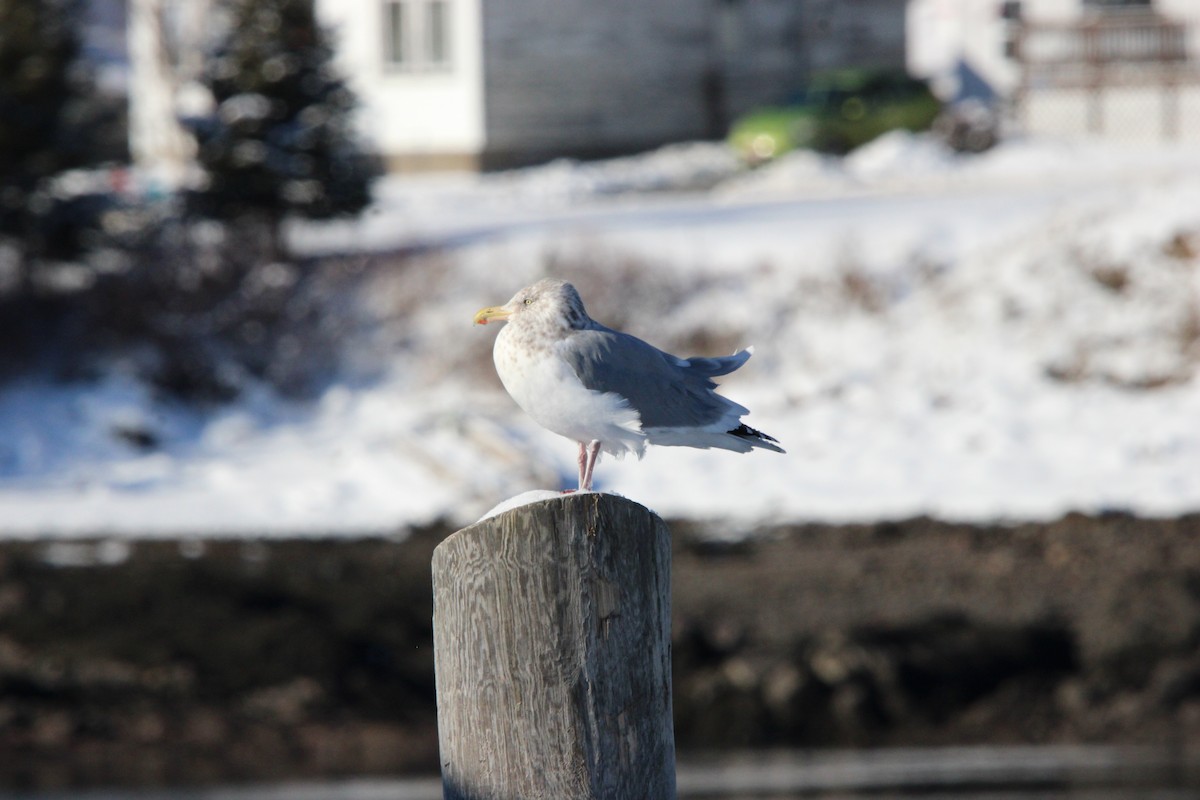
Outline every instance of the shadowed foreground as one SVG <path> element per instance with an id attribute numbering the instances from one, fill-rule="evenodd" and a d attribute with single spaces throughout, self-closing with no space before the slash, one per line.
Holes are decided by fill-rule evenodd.
<path id="1" fill-rule="evenodd" d="M 885 746 L 930 744 L 1092 742 L 1193 747 L 1200 739 L 1200 515 L 1163 521 L 1072 516 L 1050 524 L 986 528 L 921 520 L 865 526 L 810 525 L 769 530 L 739 544 L 714 543 L 699 527 L 672 522 L 675 733 L 682 758 L 690 750 L 777 746 Z M 404 541 L 0 543 L 0 782 L 6 787 L 254 781 L 437 771 L 430 579 L 431 552 L 449 529 L 416 531 Z"/>

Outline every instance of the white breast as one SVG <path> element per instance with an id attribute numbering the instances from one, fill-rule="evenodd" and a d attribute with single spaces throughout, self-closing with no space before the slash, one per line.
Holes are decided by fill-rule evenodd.
<path id="1" fill-rule="evenodd" d="M 505 388 L 517 404 L 539 424 L 553 432 L 578 442 L 600 441 L 605 452 L 619 456 L 631 450 L 641 457 L 646 437 L 642 434 L 639 415 L 620 395 L 589 390 L 581 382 L 568 363 L 556 354 L 558 343 L 547 348 L 523 346 L 514 326 L 506 325 L 497 336 L 493 354 L 497 372 Z"/>

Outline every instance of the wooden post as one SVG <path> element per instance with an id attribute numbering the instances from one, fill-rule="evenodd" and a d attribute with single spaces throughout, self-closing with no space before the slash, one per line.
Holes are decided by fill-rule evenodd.
<path id="1" fill-rule="evenodd" d="M 433 554 L 434 630 L 439 738 L 445 800 L 672 800 L 676 797 L 670 666 L 670 538 L 663 520 L 640 505 L 610 494 L 572 494 L 519 507 L 454 533 L 438 546 Z"/>

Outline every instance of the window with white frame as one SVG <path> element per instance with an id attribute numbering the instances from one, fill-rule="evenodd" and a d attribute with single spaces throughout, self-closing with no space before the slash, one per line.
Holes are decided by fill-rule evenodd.
<path id="1" fill-rule="evenodd" d="M 384 63 L 389 68 L 406 71 L 442 71 L 450 69 L 452 62 L 450 0 L 387 0 L 383 3 Z"/>

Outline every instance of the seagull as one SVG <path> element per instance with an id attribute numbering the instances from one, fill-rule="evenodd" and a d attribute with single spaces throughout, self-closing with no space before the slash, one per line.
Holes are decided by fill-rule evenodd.
<path id="1" fill-rule="evenodd" d="M 641 458 L 647 444 L 722 449 L 745 453 L 758 448 L 784 453 L 776 439 L 741 422 L 748 409 L 716 393 L 712 378 L 734 372 L 750 358 L 754 348 L 743 349 L 730 356 L 714 358 L 678 358 L 631 335 L 608 328 L 589 317 L 575 287 L 562 280 L 544 279 L 517 292 L 505 305 L 483 308 L 474 316 L 474 323 L 508 322 L 495 339 L 493 357 L 498 375 L 510 396 L 537 424 L 578 443 L 579 491 L 591 491 L 594 468 L 601 452 L 620 457 L 631 451 Z"/>

